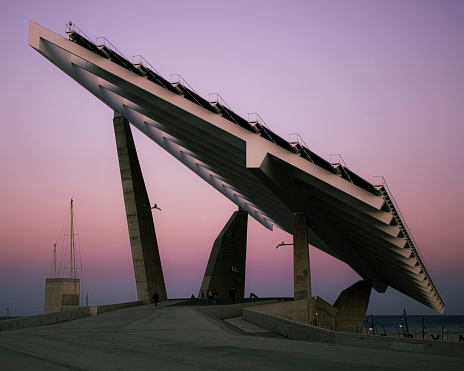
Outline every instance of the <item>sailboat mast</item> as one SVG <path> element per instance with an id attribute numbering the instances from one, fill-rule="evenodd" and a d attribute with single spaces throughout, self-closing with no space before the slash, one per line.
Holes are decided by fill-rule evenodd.
<path id="1" fill-rule="evenodd" d="M 54 277 L 52 278 L 56 278 L 56 242 L 54 245 Z"/>
<path id="2" fill-rule="evenodd" d="M 73 232 L 73 199 L 71 199 L 70 218 L 70 278 L 72 278 L 73 264 L 72 256 L 73 254 L 73 241 L 74 237 Z"/>

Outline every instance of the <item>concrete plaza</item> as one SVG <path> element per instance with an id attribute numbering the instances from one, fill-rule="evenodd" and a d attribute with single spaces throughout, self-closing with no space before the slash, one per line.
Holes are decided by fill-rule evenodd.
<path id="1" fill-rule="evenodd" d="M 49 326 L 0 332 L 0 370 L 54 370 L 71 369 L 75 370 L 122 369 L 253 369 L 362 370 L 383 369 L 412 370 L 463 369 L 463 358 L 403 352 L 374 350 L 287 339 L 276 336 L 268 331 L 237 318 L 226 322 L 201 313 L 196 306 L 178 305 L 178 301 L 170 300 L 161 303 L 128 308 Z"/>

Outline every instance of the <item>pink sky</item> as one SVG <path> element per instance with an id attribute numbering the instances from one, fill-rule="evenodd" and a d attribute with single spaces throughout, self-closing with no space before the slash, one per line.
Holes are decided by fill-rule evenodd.
<path id="1" fill-rule="evenodd" d="M 84 268 L 83 284 L 91 305 L 137 300 L 113 130 L 112 111 L 27 45 L 29 19 L 64 36 L 64 24 L 71 20 L 93 39 L 103 35 L 128 57 L 141 54 L 165 77 L 178 72 L 203 96 L 217 91 L 237 113 L 246 118 L 249 112 L 258 112 L 273 130 L 286 139 L 289 133 L 299 132 L 311 149 L 328 160 L 331 153 L 340 153 L 350 169 L 368 180 L 382 174 L 390 186 L 446 305 L 445 314 L 464 314 L 463 280 L 464 202 L 464 172 L 461 165 L 464 159 L 464 3 L 456 1 L 215 1 L 135 1 L 131 3 L 114 1 L 68 3 L 55 1 L 0 2 L 0 20 L 2 53 L 0 79 L 1 130 L 0 145 L 0 316 L 6 315 L 7 306 L 11 315 L 29 315 L 43 313 L 45 278 L 49 277 L 54 243 L 58 240 L 71 195 L 74 199 Z M 163 211 L 153 213 L 169 298 L 188 297 L 198 291 L 214 239 L 237 207 L 141 134 L 133 132 L 151 201 L 159 204 Z M 275 244 L 292 237 L 276 228 L 272 233 L 250 218 L 249 224 L 246 293 L 253 292 L 260 296 L 292 296 L 292 248 L 275 249 Z M 312 292 L 332 303 L 341 291 L 359 279 L 349 267 L 311 248 Z M 373 293 L 368 314 L 398 314 L 405 308 L 412 314 L 434 314 L 431 310 L 390 288 L 386 294 Z"/>

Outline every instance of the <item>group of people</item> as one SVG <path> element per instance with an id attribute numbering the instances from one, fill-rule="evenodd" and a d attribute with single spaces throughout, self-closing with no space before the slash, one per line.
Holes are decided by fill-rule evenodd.
<path id="1" fill-rule="evenodd" d="M 217 291 L 214 287 L 214 289 L 208 291 L 208 299 L 209 303 L 213 303 L 212 302 L 216 303 L 217 297 Z"/>
<path id="2" fill-rule="evenodd" d="M 217 298 L 218 294 L 216 289 L 214 287 L 212 290 L 210 289 L 207 294 L 209 303 L 216 303 Z M 236 291 L 235 287 L 233 287 L 229 292 L 229 297 L 232 301 L 232 303 L 235 303 Z M 159 299 L 159 295 L 157 291 L 156 290 L 152 297 L 152 300 L 155 304 L 156 307 Z M 201 299 L 203 300 L 205 299 L 204 295 L 204 291 L 201 291 Z M 193 294 L 192 293 L 191 299 L 195 298 Z"/>
<path id="3" fill-rule="evenodd" d="M 217 290 L 214 287 L 211 291 L 211 289 L 207 292 L 208 302 L 211 303 L 216 303 L 217 298 L 218 294 Z M 235 303 L 236 291 L 235 287 L 229 291 L 229 297 L 232 301 L 232 303 Z M 205 296 L 204 291 L 201 291 L 201 299 L 204 300 L 205 298 Z"/>

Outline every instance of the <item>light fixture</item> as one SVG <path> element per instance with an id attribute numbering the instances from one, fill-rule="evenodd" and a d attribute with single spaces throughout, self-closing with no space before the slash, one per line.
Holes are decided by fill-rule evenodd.
<path id="1" fill-rule="evenodd" d="M 284 243 L 284 241 L 283 241 L 277 245 L 276 248 L 276 249 L 280 247 L 280 246 L 293 245 L 292 243 Z"/>

